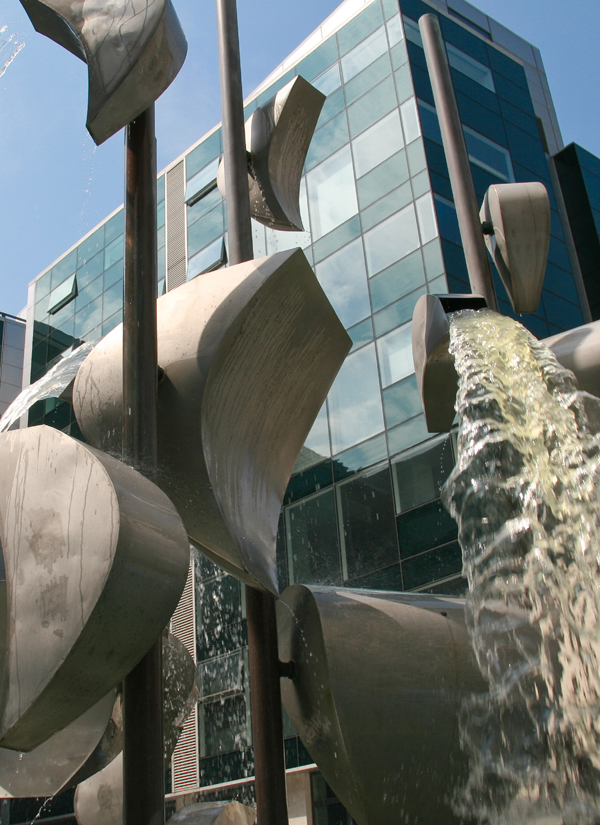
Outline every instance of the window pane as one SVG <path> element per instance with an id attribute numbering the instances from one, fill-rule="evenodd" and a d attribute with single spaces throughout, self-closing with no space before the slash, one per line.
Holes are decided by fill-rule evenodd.
<path id="1" fill-rule="evenodd" d="M 446 45 L 449 63 L 451 67 L 464 74 L 476 82 L 495 93 L 495 89 L 491 69 L 460 50 L 451 44 L 447 43 Z"/>
<path id="2" fill-rule="evenodd" d="M 366 271 L 361 239 L 358 239 L 316 266 L 317 277 L 340 319 L 345 327 L 350 327 L 367 317 L 370 313 L 370 305 Z"/>
<path id="3" fill-rule="evenodd" d="M 387 21 L 387 29 L 390 48 L 402 40 L 404 36 L 403 33 L 399 14 L 396 14 Z"/>
<path id="4" fill-rule="evenodd" d="M 208 243 L 214 240 L 224 232 L 224 217 L 223 208 L 220 204 L 217 208 L 189 227 L 187 241 L 188 256 L 191 257 L 198 251 L 208 245 Z"/>
<path id="5" fill-rule="evenodd" d="M 63 283 L 53 289 L 48 300 L 48 313 L 54 314 L 73 299 L 77 293 L 77 284 L 76 275 L 72 274 Z"/>
<path id="6" fill-rule="evenodd" d="M 412 350 L 412 324 L 409 323 L 389 333 L 377 341 L 382 375 L 382 385 L 386 387 L 401 380 L 414 372 L 414 366 Z"/>
<path id="7" fill-rule="evenodd" d="M 188 281 L 200 274 L 217 268 L 226 262 L 226 253 L 223 238 L 219 238 L 196 255 L 190 259 L 188 264 L 187 279 Z"/>
<path id="8" fill-rule="evenodd" d="M 311 142 L 310 148 L 306 160 L 306 169 L 310 170 L 339 149 L 349 141 L 348 129 L 346 116 L 343 112 L 333 118 L 325 125 L 316 131 Z"/>
<path id="9" fill-rule="evenodd" d="M 396 509 L 398 513 L 408 510 L 440 497 L 442 486 L 452 470 L 454 462 L 450 438 L 445 435 L 440 438 L 422 444 L 400 455 L 393 460 L 392 467 L 395 491 Z"/>
<path id="10" fill-rule="evenodd" d="M 370 344 L 354 353 L 347 358 L 334 382 L 328 398 L 333 454 L 337 453 L 383 430 L 383 417 L 379 386 L 377 366 L 374 345 Z"/>
<path id="11" fill-rule="evenodd" d="M 246 701 L 244 696 L 239 694 L 217 701 L 199 705 L 200 756 L 202 757 L 230 752 L 248 746 L 249 742 L 247 724 Z"/>
<path id="12" fill-rule="evenodd" d="M 339 63 L 336 63 L 312 82 L 312 85 L 327 96 L 341 86 L 341 80 L 340 76 Z"/>
<path id="13" fill-rule="evenodd" d="M 402 148 L 404 144 L 398 111 L 395 110 L 371 127 L 354 140 L 352 145 L 357 178 L 360 177 Z"/>
<path id="14" fill-rule="evenodd" d="M 406 141 L 407 145 L 420 136 L 421 132 L 417 110 L 416 99 L 414 97 L 407 100 L 400 108 Z"/>
<path id="15" fill-rule="evenodd" d="M 244 686 L 244 680 L 243 657 L 241 651 L 237 651 L 232 654 L 207 660 L 200 664 L 198 668 L 200 696 L 205 697 L 229 691 L 242 691 Z"/>
<path id="16" fill-rule="evenodd" d="M 423 46 L 422 39 L 418 23 L 414 20 L 404 15 L 402 17 L 406 38 L 422 48 Z"/>
<path id="17" fill-rule="evenodd" d="M 325 458 L 330 456 L 329 432 L 326 403 L 324 403 L 316 418 L 303 446 L 299 457 L 294 468 L 294 473 L 300 472 L 310 466 L 321 461 Z"/>
<path id="18" fill-rule="evenodd" d="M 512 182 L 515 180 L 510 157 L 508 150 L 469 128 L 463 126 L 464 135 L 470 161 L 506 181 Z"/>
<path id="19" fill-rule="evenodd" d="M 343 57 L 341 61 L 344 80 L 346 82 L 356 75 L 375 60 L 387 50 L 387 40 L 384 26 L 381 27 L 368 37 L 361 43 Z"/>
<path id="20" fill-rule="evenodd" d="M 370 286 L 373 310 L 375 312 L 396 301 L 425 283 L 425 275 L 421 253 L 417 250 L 374 277 L 370 281 Z"/>
<path id="21" fill-rule="evenodd" d="M 337 486 L 341 542 L 344 562 L 344 575 L 346 580 L 370 572 L 399 561 L 399 556 L 395 525 L 390 473 L 386 462 L 385 467 L 377 472 L 369 471 Z"/>
<path id="22" fill-rule="evenodd" d="M 124 242 L 123 235 L 121 235 L 108 245 L 105 249 L 105 255 L 104 268 L 108 269 L 115 263 L 123 258 L 124 250 Z"/>
<path id="23" fill-rule="evenodd" d="M 331 231 L 357 213 L 358 209 L 357 197 L 355 189 L 350 146 L 346 146 L 341 150 L 307 174 L 307 181 L 313 239 L 317 239 Z"/>
<path id="24" fill-rule="evenodd" d="M 430 194 L 426 194 L 415 202 L 416 209 L 421 237 L 421 243 L 426 244 L 438 235 L 437 229 L 437 225 L 435 217 L 432 198 Z"/>
<path id="25" fill-rule="evenodd" d="M 334 491 L 330 489 L 301 501 L 286 508 L 285 513 L 290 583 L 321 584 L 333 584 L 341 582 L 341 570 L 336 520 Z"/>
<path id="26" fill-rule="evenodd" d="M 374 275 L 419 247 L 419 238 L 414 207 L 411 203 L 409 206 L 372 229 L 364 235 L 366 256 L 369 275 Z"/>

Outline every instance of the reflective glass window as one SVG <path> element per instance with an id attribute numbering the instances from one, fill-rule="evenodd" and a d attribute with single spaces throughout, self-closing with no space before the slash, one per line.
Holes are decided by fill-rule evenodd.
<path id="1" fill-rule="evenodd" d="M 342 70 L 344 81 L 348 81 L 373 62 L 388 49 L 385 27 L 382 26 L 374 32 L 357 46 L 345 55 L 341 60 Z"/>
<path id="2" fill-rule="evenodd" d="M 74 299 L 77 293 L 77 282 L 76 275 L 74 274 L 63 281 L 63 283 L 53 289 L 50 294 L 48 300 L 48 306 L 47 310 L 50 315 L 54 314 L 72 300 Z"/>
<path id="3" fill-rule="evenodd" d="M 220 204 L 218 207 L 193 224 L 188 228 L 187 247 L 189 257 L 193 256 L 196 252 L 208 245 L 208 243 L 214 240 L 224 232 L 224 219 L 223 208 Z"/>
<path id="4" fill-rule="evenodd" d="M 369 317 L 347 330 L 352 340 L 353 344 L 351 352 L 374 339 L 372 319 Z"/>
<path id="5" fill-rule="evenodd" d="M 382 568 L 399 560 L 398 544 L 396 535 L 395 518 L 389 468 L 387 463 L 381 468 L 365 472 L 337 485 L 338 513 L 343 571 L 345 580 Z"/>
<path id="6" fill-rule="evenodd" d="M 446 43 L 449 65 L 455 69 L 491 91 L 495 93 L 495 88 L 491 69 L 464 52 L 449 43 Z"/>
<path id="7" fill-rule="evenodd" d="M 221 131 L 219 128 L 188 153 L 185 159 L 186 163 L 186 179 L 190 180 L 202 169 L 206 167 L 209 162 L 221 154 Z"/>
<path id="8" fill-rule="evenodd" d="M 463 126 L 464 134 L 470 161 L 505 181 L 511 182 L 515 180 L 511 159 L 508 150 L 468 127 Z"/>
<path id="9" fill-rule="evenodd" d="M 403 379 L 414 372 L 414 366 L 412 350 L 412 324 L 410 323 L 396 329 L 379 339 L 377 343 L 382 377 L 382 386 L 386 387 Z"/>
<path id="10" fill-rule="evenodd" d="M 104 305 L 103 314 L 105 318 L 111 317 L 116 312 L 122 308 L 123 300 L 123 286 L 121 281 L 119 280 L 106 290 L 103 295 Z"/>
<path id="11" fill-rule="evenodd" d="M 123 258 L 124 250 L 124 243 L 123 234 L 109 244 L 105 249 L 104 269 L 108 269 L 115 263 Z"/>
<path id="12" fill-rule="evenodd" d="M 361 239 L 355 241 L 317 265 L 316 270 L 317 277 L 340 319 L 345 327 L 349 327 L 367 317 L 370 313 L 370 305 L 366 271 Z"/>
<path id="13" fill-rule="evenodd" d="M 380 121 L 355 138 L 352 144 L 356 174 L 359 178 L 402 148 L 404 144 L 398 111 L 394 110 Z"/>
<path id="14" fill-rule="evenodd" d="M 76 313 L 75 320 L 74 334 L 76 338 L 81 338 L 83 339 L 102 323 L 102 296 L 99 296 Z M 101 333 L 99 330 L 93 337 L 100 337 Z"/>
<path id="15" fill-rule="evenodd" d="M 124 211 L 122 208 L 114 215 L 109 219 L 105 225 L 105 244 L 107 245 L 119 235 L 123 234 L 124 230 Z"/>
<path id="16" fill-rule="evenodd" d="M 328 397 L 332 446 L 333 454 L 338 453 L 382 431 L 383 427 L 383 416 L 379 385 L 375 348 L 372 343 L 348 356 L 336 378 Z"/>
<path id="17" fill-rule="evenodd" d="M 369 283 L 373 308 L 374 313 L 392 303 L 425 283 L 425 275 L 421 253 L 418 249 L 372 278 Z"/>
<path id="18" fill-rule="evenodd" d="M 404 36 L 399 14 L 395 14 L 386 23 L 390 48 L 403 40 Z"/>
<path id="19" fill-rule="evenodd" d="M 389 55 L 386 53 L 369 66 L 351 80 L 345 84 L 344 89 L 346 104 L 349 105 L 355 101 L 390 75 L 392 70 Z"/>
<path id="20" fill-rule="evenodd" d="M 238 650 L 228 655 L 215 657 L 200 663 L 198 670 L 200 695 L 204 698 L 222 694 L 227 692 L 242 691 L 244 687 L 244 664 L 242 651 Z"/>
<path id="21" fill-rule="evenodd" d="M 329 430 L 326 404 L 323 404 L 306 439 L 299 458 L 293 472 L 299 472 L 308 467 L 323 460 L 325 458 L 330 456 Z"/>
<path id="22" fill-rule="evenodd" d="M 406 143 L 408 144 L 420 136 L 421 132 L 417 110 L 416 98 L 412 97 L 404 103 L 400 108 Z"/>
<path id="23" fill-rule="evenodd" d="M 403 15 L 402 17 L 406 38 L 410 41 L 422 48 L 423 44 L 421 35 L 418 23 L 407 16 Z"/>
<path id="24" fill-rule="evenodd" d="M 363 5 L 363 10 L 357 15 L 345 23 L 337 33 L 337 37 L 341 55 L 346 54 L 353 48 L 381 26 L 383 23 L 383 16 L 381 6 L 379 1 Z"/>
<path id="25" fill-rule="evenodd" d="M 403 298 L 387 307 L 374 315 L 374 322 L 375 332 L 377 336 L 382 336 L 393 329 L 403 325 L 411 319 L 413 314 L 414 308 L 421 295 L 426 294 L 426 288 L 422 286 L 413 291 Z"/>
<path id="26" fill-rule="evenodd" d="M 204 194 L 199 200 L 187 206 L 187 222 L 189 227 L 193 224 L 223 201 L 221 194 L 217 187 Z"/>
<path id="27" fill-rule="evenodd" d="M 57 263 L 53 267 L 51 271 L 51 288 L 53 289 L 65 280 L 65 278 L 73 273 L 77 266 L 77 250 L 73 250 L 66 255 Z"/>
<path id="28" fill-rule="evenodd" d="M 417 139 L 407 146 L 406 151 L 410 174 L 414 176 L 427 168 L 427 162 L 425 153 L 423 140 Z"/>
<path id="29" fill-rule="evenodd" d="M 226 262 L 226 252 L 223 238 L 219 238 L 210 244 L 190 259 L 189 260 L 186 280 L 190 280 L 200 274 L 217 268 Z"/>
<path id="30" fill-rule="evenodd" d="M 101 251 L 85 263 L 82 267 L 77 270 L 77 278 L 78 288 L 81 289 L 88 284 L 96 279 L 104 271 L 104 250 Z"/>
<path id="31" fill-rule="evenodd" d="M 357 189 L 360 209 L 365 209 L 388 193 L 393 188 L 408 181 L 409 173 L 406 152 L 402 150 L 384 161 L 357 181 Z M 362 227 L 367 230 L 369 223 L 367 218 L 367 224 Z M 404 204 L 397 203 L 396 209 Z M 395 210 L 389 209 L 388 214 Z M 399 197 L 398 202 L 403 198 Z M 412 196 L 407 199 L 412 200 Z"/>
<path id="32" fill-rule="evenodd" d="M 433 204 L 433 200 L 431 194 L 427 194 L 416 200 L 415 204 L 421 237 L 421 243 L 425 244 L 434 239 L 438 235 L 437 226 Z"/>
<path id="33" fill-rule="evenodd" d="M 194 198 L 199 198 L 206 192 L 216 186 L 216 179 L 220 158 L 216 158 L 208 164 L 188 181 L 185 192 L 185 201 L 188 202 Z"/>
<path id="34" fill-rule="evenodd" d="M 306 159 L 306 169 L 309 170 L 317 165 L 338 150 L 349 141 L 349 136 L 346 115 L 342 112 L 316 131 L 313 137 Z"/>
<path id="35" fill-rule="evenodd" d="M 414 207 L 411 203 L 398 213 L 392 216 L 372 229 L 364 235 L 365 248 L 369 275 L 376 274 L 419 247 L 419 238 Z"/>
<path id="36" fill-rule="evenodd" d="M 390 428 L 420 414 L 423 410 L 421 400 L 416 381 L 416 376 L 413 374 L 401 382 L 384 389 L 383 396 L 386 426 Z"/>
<path id="37" fill-rule="evenodd" d="M 339 64 L 337 62 L 317 78 L 312 81 L 312 85 L 324 94 L 329 95 L 334 91 L 341 86 L 341 81 Z"/>
<path id="38" fill-rule="evenodd" d="M 79 268 L 96 255 L 104 246 L 105 241 L 104 226 L 101 226 L 80 244 L 77 248 L 77 267 Z"/>
<path id="39" fill-rule="evenodd" d="M 440 497 L 442 488 L 454 465 L 454 460 L 450 437 L 445 435 L 419 445 L 397 456 L 392 462 L 392 469 L 396 507 L 398 513 L 408 510 Z"/>
<path id="40" fill-rule="evenodd" d="M 339 583 L 341 579 L 341 569 L 335 507 L 335 495 L 333 489 L 328 489 L 312 496 L 307 497 L 285 509 L 286 540 L 287 545 L 289 578 L 290 584 L 298 583 L 327 585 Z"/>
<path id="41" fill-rule="evenodd" d="M 241 694 L 235 694 L 211 702 L 201 703 L 198 708 L 199 714 L 199 741 L 200 757 L 215 755 L 241 749 L 249 745 L 249 737 L 245 696 Z"/>
<path id="42" fill-rule="evenodd" d="M 307 174 L 307 182 L 313 239 L 317 239 L 331 231 L 357 213 L 358 205 L 355 187 L 350 147 L 346 146 Z"/>
<path id="43" fill-rule="evenodd" d="M 391 75 L 347 108 L 351 135 L 355 136 L 379 120 L 398 105 L 394 85 Z"/>

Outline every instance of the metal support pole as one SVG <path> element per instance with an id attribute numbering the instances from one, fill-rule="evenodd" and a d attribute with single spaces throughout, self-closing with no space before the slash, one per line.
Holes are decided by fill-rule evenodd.
<path id="1" fill-rule="evenodd" d="M 125 244 L 123 354 L 123 459 L 150 478 L 155 474 L 157 459 L 157 339 L 156 314 L 157 286 L 156 219 L 156 153 L 154 104 L 126 127 L 125 188 Z M 164 795 L 162 641 L 160 637 L 148 653 L 125 679 L 123 692 L 124 738 L 124 825 L 164 825 Z"/>
<path id="2" fill-rule="evenodd" d="M 281 696 L 275 610 L 275 600 L 273 596 L 246 586 L 252 724 L 255 768 L 255 787 L 257 806 L 257 821 L 262 825 L 287 825 L 288 819 L 287 809 L 281 709 Z M 253 258 L 246 147 L 245 142 L 243 103 L 236 0 L 217 0 L 217 18 L 222 108 L 222 120 L 229 249 L 229 264 L 237 264 Z"/>
<path id="3" fill-rule="evenodd" d="M 472 292 L 484 296 L 490 308 L 497 310 L 497 303 L 489 261 L 484 241 L 476 196 L 463 132 L 438 19 L 435 14 L 425 14 L 419 20 L 419 24 L 445 153 Z"/>

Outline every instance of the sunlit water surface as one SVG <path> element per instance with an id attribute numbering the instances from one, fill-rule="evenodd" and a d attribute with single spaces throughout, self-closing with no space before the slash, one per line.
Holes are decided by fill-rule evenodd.
<path id="1" fill-rule="evenodd" d="M 459 420 L 457 464 L 443 490 L 444 502 L 457 521 L 469 591 L 466 602 L 467 621 L 479 667 L 489 684 L 489 695 L 464 702 L 460 738 L 471 759 L 471 776 L 454 801 L 459 812 L 493 824 L 585 825 L 600 822 L 600 553 L 599 538 L 600 399 L 578 390 L 574 375 L 560 366 L 552 353 L 517 322 L 488 310 L 459 312 L 451 318 L 450 346 L 460 380 L 457 401 Z"/>

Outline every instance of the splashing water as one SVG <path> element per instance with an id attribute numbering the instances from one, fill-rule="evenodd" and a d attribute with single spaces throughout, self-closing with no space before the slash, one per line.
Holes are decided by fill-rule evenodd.
<path id="1" fill-rule="evenodd" d="M 458 462 L 443 491 L 444 502 L 457 521 L 469 591 L 466 603 L 467 621 L 479 667 L 489 684 L 489 694 L 466 700 L 461 713 L 461 740 L 472 761 L 470 778 L 455 800 L 457 812 L 490 824 L 589 825 L 600 823 L 600 544 L 600 399 L 578 390 L 574 376 L 557 362 L 553 354 L 516 322 L 488 310 L 457 313 L 450 321 L 450 347 L 459 377 Z"/>
<path id="2" fill-rule="evenodd" d="M 6 410 L 0 419 L 0 432 L 5 432 L 36 402 L 50 398 L 57 398 L 63 393 L 74 379 L 82 363 L 98 342 L 94 341 L 85 343 L 65 355 L 40 379 L 22 391 Z"/>
<path id="3" fill-rule="evenodd" d="M 6 25 L 0 27 L 0 78 L 4 75 L 6 71 L 18 54 L 25 46 L 25 42 L 17 42 L 16 38 L 16 34 L 7 34 L 8 26 Z"/>

